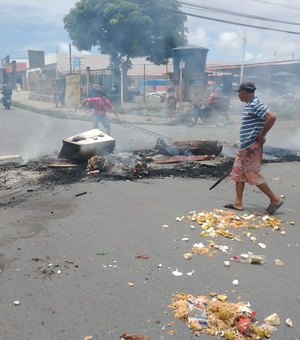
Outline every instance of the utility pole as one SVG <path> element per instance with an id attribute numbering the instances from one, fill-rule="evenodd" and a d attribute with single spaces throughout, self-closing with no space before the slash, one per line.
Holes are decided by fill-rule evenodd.
<path id="1" fill-rule="evenodd" d="M 72 72 L 72 55 L 71 44 L 69 44 L 69 56 L 70 70 L 70 75 Z"/>
<path id="2" fill-rule="evenodd" d="M 243 81 L 244 75 L 244 62 L 245 54 L 246 38 L 246 29 L 244 32 L 243 40 L 242 38 L 243 43 L 242 48 L 242 57 L 241 62 L 240 79 L 240 83 L 244 82 Z"/>
<path id="3" fill-rule="evenodd" d="M 179 86 L 179 94 L 180 104 L 179 106 L 181 110 L 182 103 L 182 99 L 183 95 L 182 97 L 183 88 L 182 84 L 183 78 L 183 70 L 185 67 L 185 62 L 182 58 L 180 61 L 179 67 L 180 71 Z"/>
<path id="4" fill-rule="evenodd" d="M 121 77 L 121 107 L 123 107 L 124 103 L 124 63 L 125 63 L 127 59 L 124 55 L 122 58 L 121 56 L 121 63 L 120 67 Z"/>

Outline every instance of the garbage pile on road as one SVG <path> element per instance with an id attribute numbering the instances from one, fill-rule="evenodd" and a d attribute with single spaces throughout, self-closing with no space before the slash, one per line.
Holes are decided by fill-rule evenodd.
<path id="1" fill-rule="evenodd" d="M 202 295 L 196 296 L 182 292 L 174 295 L 169 307 L 173 310 L 175 318 L 183 320 L 188 328 L 192 330 L 194 334 L 198 336 L 204 334 L 223 338 L 227 340 L 260 339 L 269 338 L 281 323 L 278 313 L 274 313 L 266 317 L 261 324 L 256 320 L 256 312 L 250 309 L 250 304 L 240 301 L 240 297 L 236 303 L 227 301 L 227 295 L 213 292 L 209 293 L 209 296 Z M 249 238 L 249 240 L 262 249 L 268 247 L 263 243 L 259 242 L 255 233 L 256 229 L 272 230 L 279 233 L 283 236 L 285 235 L 284 225 L 284 221 L 275 216 L 267 215 L 262 215 L 256 212 L 248 214 L 242 212 L 236 213 L 232 211 L 220 209 L 215 209 L 212 211 L 200 211 L 202 212 L 191 211 L 184 216 L 175 217 L 178 223 L 186 221 L 191 223 L 190 228 L 195 231 L 198 225 L 201 229 L 200 236 L 203 240 L 203 243 L 194 243 L 191 251 L 183 254 L 185 260 L 191 260 L 194 255 L 204 254 L 211 257 L 217 251 L 224 253 L 228 260 L 223 262 L 225 267 L 230 267 L 233 262 L 244 262 L 256 265 L 265 264 L 265 255 L 250 253 L 234 254 L 232 248 L 222 244 L 217 244 L 216 238 L 223 238 L 228 239 L 233 242 L 241 242 L 243 237 Z M 283 266 L 284 264 L 279 258 L 274 261 L 276 266 Z M 288 318 L 285 322 L 287 326 L 293 327 L 293 321 Z M 239 280 L 233 279 L 232 286 L 239 286 Z M 180 240 L 187 241 L 191 239 L 186 235 Z M 293 220 L 286 223 L 294 226 Z M 177 269 L 176 277 L 180 273 Z M 204 242 L 208 238 L 208 243 Z"/>
<path id="2" fill-rule="evenodd" d="M 264 323 L 260 325 L 256 319 L 256 312 L 250 309 L 249 305 L 243 302 L 233 303 L 227 302 L 227 295 L 218 295 L 214 293 L 209 297 L 203 295 L 195 296 L 184 293 L 177 293 L 174 297 L 169 307 L 173 309 L 175 318 L 185 321 L 188 328 L 192 329 L 195 335 L 199 336 L 203 334 L 222 337 L 227 340 L 260 339 L 269 338 L 270 334 L 276 330 L 276 326 L 280 326 L 280 320 L 277 314 L 275 313 L 265 318 Z"/>
<path id="3" fill-rule="evenodd" d="M 200 236 L 205 239 L 208 238 L 215 238 L 219 236 L 232 240 L 240 242 L 242 236 L 248 237 L 253 243 L 257 243 L 260 248 L 265 248 L 264 244 L 257 241 L 254 231 L 259 228 L 270 228 L 275 231 L 281 231 L 281 233 L 285 233 L 282 226 L 283 221 L 274 216 L 268 215 L 261 216 L 259 213 L 249 214 L 237 214 L 232 211 L 216 209 L 210 212 L 204 211 L 198 213 L 195 211 L 191 211 L 185 216 L 175 218 L 177 222 L 181 222 L 186 219 L 192 222 L 192 223 L 200 225 L 201 229 Z M 217 250 L 227 253 L 230 247 L 223 245 L 218 245 L 214 240 L 209 240 L 208 244 L 204 245 L 202 242 L 194 244 L 191 251 L 192 254 L 205 254 L 210 256 Z M 248 260 L 252 263 L 262 263 L 263 257 L 257 258 L 246 254 L 241 256 L 244 260 Z M 237 230 L 243 230 L 241 234 L 236 234 Z M 235 256 L 235 260 L 238 260 L 237 256 Z M 193 224 L 193 229 L 196 229 Z"/>

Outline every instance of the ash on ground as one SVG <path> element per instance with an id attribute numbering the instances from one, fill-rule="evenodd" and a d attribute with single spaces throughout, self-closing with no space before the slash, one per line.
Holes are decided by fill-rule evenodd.
<path id="1" fill-rule="evenodd" d="M 0 190 L 16 190 L 20 188 L 29 188 L 33 186 L 43 189 L 52 188 L 58 185 L 66 185 L 78 182 L 91 181 L 99 182 L 104 180 L 136 180 L 144 178 L 160 178 L 171 177 L 194 178 L 218 178 L 228 171 L 232 167 L 233 161 L 233 156 L 226 151 L 216 157 L 212 154 L 202 155 L 195 155 L 191 153 L 176 153 L 160 141 L 153 149 L 130 152 L 126 152 L 115 154 L 110 154 L 103 156 L 94 156 L 86 162 L 80 163 L 73 163 L 68 160 L 61 160 L 56 157 L 44 156 L 38 159 L 25 163 L 20 162 L 0 163 Z M 269 153 L 263 162 L 279 162 L 300 161 L 299 154 L 288 152 L 290 150 L 284 150 L 276 148 L 275 156 L 273 150 L 265 150 Z"/>

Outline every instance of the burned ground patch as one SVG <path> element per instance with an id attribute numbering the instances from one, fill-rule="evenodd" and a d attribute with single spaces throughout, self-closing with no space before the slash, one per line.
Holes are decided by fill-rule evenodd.
<path id="1" fill-rule="evenodd" d="M 32 187 L 41 190 L 51 189 L 56 186 L 88 181 L 137 180 L 143 178 L 159 178 L 170 177 L 193 178 L 217 178 L 223 175 L 232 167 L 233 162 L 233 158 L 224 152 L 218 156 L 211 155 L 175 154 L 163 145 L 163 151 L 160 143 L 159 148 L 133 152 L 127 152 L 102 156 L 95 156 L 87 162 L 75 163 L 68 163 L 68 160 L 58 160 L 57 158 L 43 157 L 37 160 L 26 163 L 9 163 L 0 165 L 0 190 L 4 191 L 22 189 L 29 193 Z M 296 151 L 266 147 L 263 163 L 276 162 L 288 162 L 300 160 L 300 153 Z"/>

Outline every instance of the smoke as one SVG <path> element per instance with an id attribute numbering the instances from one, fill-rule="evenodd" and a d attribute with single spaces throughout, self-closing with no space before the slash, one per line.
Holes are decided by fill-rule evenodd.
<path id="1" fill-rule="evenodd" d="M 39 124 L 39 125 L 35 130 L 34 128 L 34 133 L 30 132 L 28 137 L 24 138 L 25 142 L 22 146 L 20 153 L 20 155 L 24 162 L 28 162 L 29 161 L 34 160 L 44 155 L 53 153 L 53 147 L 48 136 L 51 131 L 51 124 L 49 118 L 47 119 L 43 119 L 43 124 Z"/>

